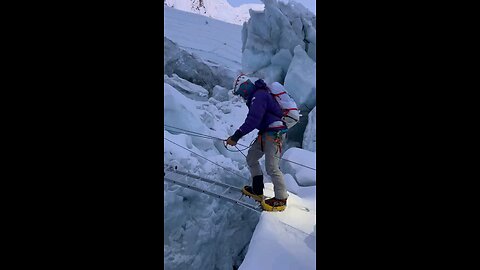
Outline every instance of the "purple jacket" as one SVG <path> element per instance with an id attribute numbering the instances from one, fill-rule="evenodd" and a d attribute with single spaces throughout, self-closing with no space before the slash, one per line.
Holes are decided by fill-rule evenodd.
<path id="1" fill-rule="evenodd" d="M 236 141 L 241 137 L 249 133 L 255 129 L 258 129 L 260 134 L 264 133 L 265 131 L 278 130 L 285 128 L 286 127 L 275 128 L 273 129 L 268 127 L 270 124 L 276 121 L 281 121 L 283 114 L 281 108 L 277 102 L 267 89 L 256 88 L 252 95 L 250 95 L 248 99 L 246 104 L 249 109 L 247 117 L 244 123 L 231 138 Z"/>

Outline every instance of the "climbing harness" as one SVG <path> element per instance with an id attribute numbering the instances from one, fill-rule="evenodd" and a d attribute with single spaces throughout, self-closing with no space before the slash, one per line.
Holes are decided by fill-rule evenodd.
<path id="1" fill-rule="evenodd" d="M 280 152 L 280 156 L 282 152 L 282 148 L 283 134 L 285 134 L 287 130 L 285 129 L 282 130 L 276 131 L 268 131 L 264 133 L 265 135 L 266 140 L 269 140 L 274 142 L 277 146 L 276 154 Z M 262 146 L 262 152 L 263 150 L 263 144 Z"/>

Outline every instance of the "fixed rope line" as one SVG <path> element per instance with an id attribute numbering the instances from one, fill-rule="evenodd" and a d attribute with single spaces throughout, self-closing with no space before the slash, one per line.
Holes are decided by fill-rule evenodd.
<path id="1" fill-rule="evenodd" d="M 223 141 L 227 141 L 224 139 L 220 139 L 220 138 L 196 132 L 183 129 L 180 128 L 167 125 L 163 125 L 167 127 L 173 128 L 184 131 L 186 133 L 192 133 L 187 135 L 195 136 L 207 139 L 215 139 Z M 313 168 L 296 162 L 280 157 L 275 157 L 277 158 L 297 165 L 303 167 L 316 171 L 316 168 Z M 235 152 L 240 152 L 245 156 L 241 151 L 245 150 L 249 148 L 253 145 L 253 141 L 252 144 L 249 146 L 248 146 L 238 143 L 237 144 L 241 146 L 248 147 L 246 148 L 241 150 L 237 148 L 238 151 L 234 151 L 230 150 L 227 148 L 228 151 Z"/>
<path id="2" fill-rule="evenodd" d="M 235 172 L 231 169 L 227 167 L 225 167 L 206 158 L 201 155 L 194 152 L 189 149 L 182 146 L 166 138 L 163 138 L 166 140 L 188 151 L 210 162 L 220 167 L 225 169 L 226 170 L 231 172 L 231 173 L 236 175 L 240 177 L 249 181 L 250 181 L 250 179 L 243 176 Z"/>
<path id="3" fill-rule="evenodd" d="M 245 154 L 239 149 L 238 148 L 235 144 L 235 147 L 238 151 L 239 152 L 246 158 L 247 158 Z M 227 150 L 228 150 L 228 149 L 227 148 Z"/>
<path id="4" fill-rule="evenodd" d="M 190 135 L 205 138 L 216 139 L 221 141 L 225 141 L 225 139 L 222 139 L 217 137 L 204 134 L 192 131 L 191 131 L 176 127 L 167 125 L 163 125 L 166 127 L 177 129 L 185 132 L 186 133 L 190 133 Z M 236 143 L 241 146 L 248 147 L 247 145 L 242 145 L 244 144 Z M 179 131 L 176 131 L 172 130 L 172 131 L 177 132 Z"/>
<path id="5" fill-rule="evenodd" d="M 214 138 L 209 137 L 205 136 L 204 136 L 193 134 L 187 133 L 189 132 L 184 132 L 173 130 L 167 128 L 164 130 L 168 130 L 167 131 L 176 133 L 185 134 L 185 135 L 197 137 L 205 139 L 216 139 Z"/>
<path id="6" fill-rule="evenodd" d="M 165 125 L 164 126 L 166 127 L 180 130 L 189 135 L 193 135 L 194 136 L 206 138 L 213 139 L 219 139 L 219 140 L 221 139 L 213 136 L 212 136 L 199 133 L 192 131 L 190 131 L 176 127 Z M 170 130 L 169 131 L 177 132 L 181 133 L 178 131 L 174 130 Z"/>

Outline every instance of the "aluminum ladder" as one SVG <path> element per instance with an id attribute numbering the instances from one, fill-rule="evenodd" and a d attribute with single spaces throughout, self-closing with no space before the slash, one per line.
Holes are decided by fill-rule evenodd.
<path id="1" fill-rule="evenodd" d="M 166 181 L 192 190 L 206 194 L 241 206 L 259 213 L 262 212 L 262 208 L 259 203 L 250 198 L 249 200 L 255 203 L 250 203 L 243 200 L 246 196 L 242 193 L 242 189 L 228 184 L 216 181 L 202 177 L 189 173 L 181 171 L 171 167 L 164 167 L 164 181 Z M 203 183 L 208 183 L 207 189 L 204 189 L 198 186 L 198 183 Z M 208 190 L 215 186 L 220 187 L 219 191 L 214 191 Z"/>

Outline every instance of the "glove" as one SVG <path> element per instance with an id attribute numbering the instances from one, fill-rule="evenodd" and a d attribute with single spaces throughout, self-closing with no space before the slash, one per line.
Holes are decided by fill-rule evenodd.
<path id="1" fill-rule="evenodd" d="M 234 146 L 238 143 L 235 141 L 230 137 L 229 137 L 226 142 L 228 145 Z"/>
<path id="2" fill-rule="evenodd" d="M 235 146 L 236 145 L 238 140 L 243 136 L 242 132 L 239 130 L 238 130 L 233 134 L 235 135 L 233 135 L 227 139 L 227 144 L 233 146 Z"/>

